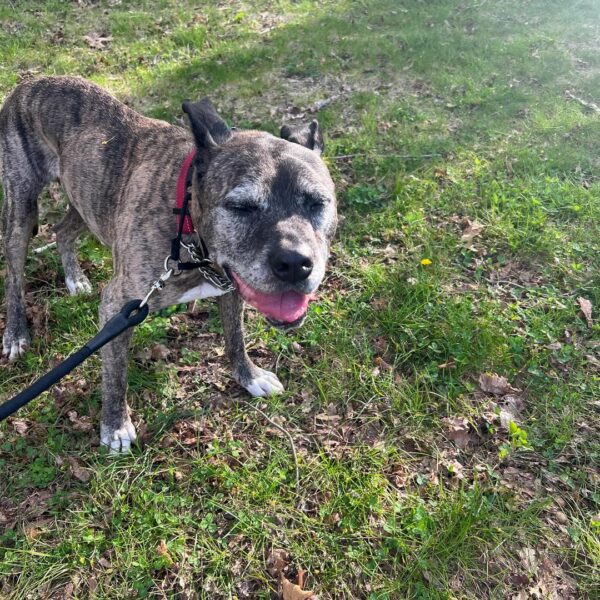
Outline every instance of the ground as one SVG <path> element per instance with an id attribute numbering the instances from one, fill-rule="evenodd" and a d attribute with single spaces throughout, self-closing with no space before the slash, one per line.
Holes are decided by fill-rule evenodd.
<path id="1" fill-rule="evenodd" d="M 327 281 L 303 328 L 289 335 L 274 331 L 254 312 L 248 315 L 250 353 L 261 366 L 276 369 L 288 392 L 268 400 L 250 399 L 229 377 L 215 305 L 208 301 L 177 307 L 147 320 L 135 333 L 128 392 L 142 444 L 133 453 L 113 460 L 98 449 L 99 359 L 93 358 L 0 427 L 0 598 L 271 598 L 297 581 L 320 598 L 403 599 L 599 598 L 600 592 L 600 325 L 600 178 L 600 1 L 418 0 L 203 2 L 187 0 L 7 1 L 0 6 L 0 101 L 21 80 L 41 74 L 78 74 L 92 79 L 142 113 L 177 123 L 182 99 L 210 95 L 231 125 L 277 131 L 281 123 L 319 118 L 327 136 L 325 157 L 337 186 L 342 218 Z M 34 340 L 20 364 L 0 363 L 0 399 L 9 398 L 96 332 L 99 291 L 110 277 L 110 253 L 89 236 L 81 241 L 80 256 L 95 289 L 89 297 L 69 297 L 54 248 L 28 255 L 27 305 Z M 65 200 L 54 187 L 44 194 L 40 233 L 31 246 L 47 245 Z M 5 307 L 0 283 L 0 330 L 4 325 Z M 289 439 L 297 451 L 299 482 Z"/>

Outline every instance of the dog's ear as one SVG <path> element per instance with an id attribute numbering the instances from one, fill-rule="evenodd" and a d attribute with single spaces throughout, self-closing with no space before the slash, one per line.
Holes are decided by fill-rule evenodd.
<path id="1" fill-rule="evenodd" d="M 203 149 L 208 149 L 217 145 L 225 142 L 231 137 L 232 133 L 230 129 L 217 112 L 213 104 L 207 97 L 195 103 L 184 101 L 182 105 L 183 111 L 188 115 L 190 126 L 198 148 Z"/>
<path id="2" fill-rule="evenodd" d="M 321 155 L 324 149 L 324 143 L 322 134 L 318 122 L 315 118 L 310 124 L 297 127 L 292 127 L 288 125 L 283 125 L 280 131 L 280 136 L 284 139 L 289 141 L 306 147 Z"/>

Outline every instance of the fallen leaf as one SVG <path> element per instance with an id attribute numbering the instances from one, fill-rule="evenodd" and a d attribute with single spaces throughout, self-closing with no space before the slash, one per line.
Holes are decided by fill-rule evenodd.
<path id="1" fill-rule="evenodd" d="M 517 388 L 514 388 L 510 385 L 505 377 L 499 376 L 496 374 L 481 374 L 479 378 L 479 384 L 482 391 L 493 394 L 498 396 L 502 396 L 509 393 L 521 391 Z"/>
<path id="2" fill-rule="evenodd" d="M 581 310 L 586 320 L 588 327 L 591 328 L 593 327 L 592 312 L 592 305 L 591 301 L 587 299 L 582 297 L 578 297 L 577 300 L 579 304 Z"/>
<path id="3" fill-rule="evenodd" d="M 91 33 L 83 37 L 83 39 L 91 49 L 104 49 L 106 44 L 112 41 L 112 36 L 103 36 L 95 33 Z"/>
<path id="4" fill-rule="evenodd" d="M 469 433 L 469 425 L 467 419 L 463 417 L 449 417 L 444 419 L 444 421 L 447 426 L 447 437 L 452 441 L 454 441 L 457 447 L 462 449 L 466 448 L 471 440 Z"/>
<path id="5" fill-rule="evenodd" d="M 470 242 L 476 237 L 480 235 L 484 229 L 484 225 L 476 221 L 472 222 L 467 219 L 467 223 L 461 237 L 461 242 Z"/>
<path id="6" fill-rule="evenodd" d="M 535 575 L 538 570 L 538 562 L 535 549 L 526 547 L 518 551 L 521 563 L 524 569 L 529 573 Z"/>
<path id="7" fill-rule="evenodd" d="M 165 540 L 160 540 L 160 542 L 156 549 L 157 554 L 164 558 L 170 566 L 174 562 L 168 550 Z"/>
<path id="8" fill-rule="evenodd" d="M 78 413 L 74 410 L 70 410 L 67 414 L 70 421 L 73 425 L 73 429 L 85 432 L 89 431 L 93 429 L 93 425 L 89 416 L 78 416 Z"/>
<path id="9" fill-rule="evenodd" d="M 296 584 L 291 583 L 284 575 L 282 578 L 282 600 L 302 600 L 311 599 L 316 600 L 316 597 L 312 591 L 302 590 L 300 586 Z"/>
<path id="10" fill-rule="evenodd" d="M 11 421 L 14 428 L 19 435 L 24 436 L 28 430 L 29 428 L 29 424 L 23 419 L 16 418 Z"/>
<path id="11" fill-rule="evenodd" d="M 69 470 L 72 475 L 77 479 L 82 482 L 87 483 L 90 479 L 92 474 L 90 470 L 82 466 L 80 462 L 74 457 L 68 455 L 67 459 L 69 463 Z"/>
<path id="12" fill-rule="evenodd" d="M 450 475 L 459 479 L 464 479 L 464 472 L 463 474 L 464 469 L 462 464 L 456 460 L 452 459 L 446 463 L 446 467 Z"/>
<path id="13" fill-rule="evenodd" d="M 96 578 L 92 576 L 87 579 L 87 585 L 89 593 L 93 595 L 96 590 L 98 586 L 98 582 Z"/>
<path id="14" fill-rule="evenodd" d="M 155 344 L 152 348 L 150 354 L 153 361 L 165 360 L 169 357 L 170 351 L 165 345 L 161 344 Z"/>
<path id="15" fill-rule="evenodd" d="M 289 557 L 288 553 L 282 549 L 273 549 L 267 560 L 267 570 L 272 576 L 277 578 L 281 574 L 283 570 L 287 565 Z"/>

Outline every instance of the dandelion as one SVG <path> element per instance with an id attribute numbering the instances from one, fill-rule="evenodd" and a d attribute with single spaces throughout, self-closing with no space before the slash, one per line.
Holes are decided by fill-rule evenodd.
<path id="1" fill-rule="evenodd" d="M 432 262 L 429 258 L 425 258 L 421 260 L 420 263 L 423 266 L 427 266 L 432 264 Z"/>

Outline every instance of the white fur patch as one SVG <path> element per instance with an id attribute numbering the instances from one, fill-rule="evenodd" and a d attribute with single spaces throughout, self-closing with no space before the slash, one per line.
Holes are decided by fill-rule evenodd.
<path id="1" fill-rule="evenodd" d="M 71 277 L 66 277 L 65 282 L 69 292 L 72 296 L 80 294 L 90 294 L 92 291 L 91 285 L 89 281 L 83 280 L 74 281 Z"/>
<path id="2" fill-rule="evenodd" d="M 255 397 L 262 397 L 279 394 L 284 392 L 284 388 L 283 386 L 275 374 L 265 370 L 261 369 L 260 376 L 251 380 L 249 384 L 244 386 L 251 395 Z"/>
<path id="3" fill-rule="evenodd" d="M 9 361 L 12 362 L 14 361 L 24 354 L 29 345 L 29 340 L 26 338 L 20 338 L 9 344 L 3 342 L 3 354 L 8 357 Z"/>
<path id="4" fill-rule="evenodd" d="M 209 283 L 205 282 L 188 290 L 177 300 L 177 303 L 185 303 L 204 298 L 219 296 L 224 294 L 225 292 Z"/>
<path id="5" fill-rule="evenodd" d="M 101 425 L 101 444 L 108 447 L 111 454 L 123 453 L 130 451 L 131 445 L 137 438 L 135 427 L 129 418 L 122 427 L 116 430 L 111 431 L 103 425 Z"/>

